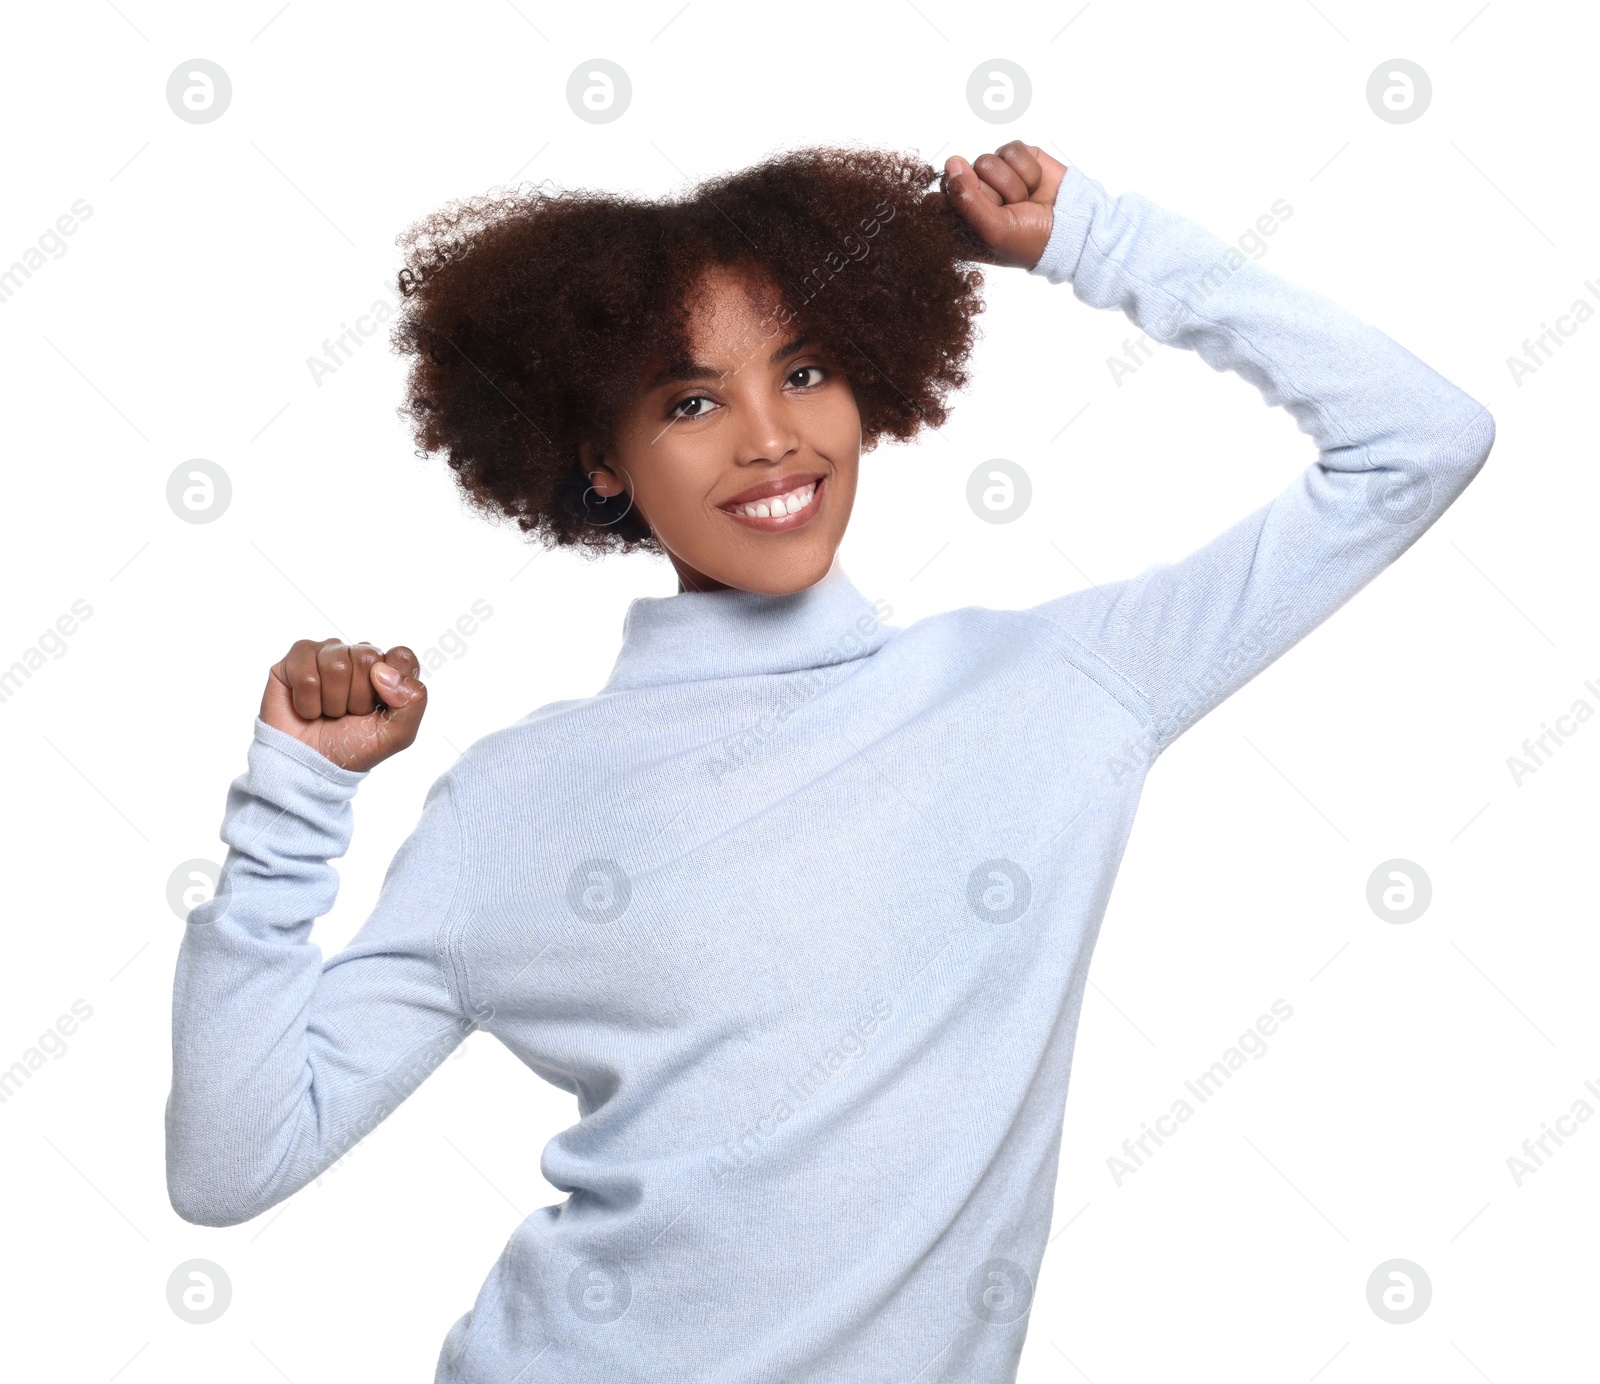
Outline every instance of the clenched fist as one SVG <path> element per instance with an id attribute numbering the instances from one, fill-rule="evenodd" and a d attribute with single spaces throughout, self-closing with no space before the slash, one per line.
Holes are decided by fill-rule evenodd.
<path id="1" fill-rule="evenodd" d="M 1032 269 L 1042 256 L 1052 230 L 1054 201 L 1068 168 L 1039 148 L 1015 139 L 1001 146 L 994 154 L 982 154 L 970 165 L 957 155 L 947 159 L 942 184 L 947 201 L 983 245 L 986 262 Z"/>
<path id="2" fill-rule="evenodd" d="M 427 688 L 415 677 L 421 665 L 409 647 L 396 646 L 385 653 L 370 643 L 345 644 L 335 640 L 299 640 L 270 671 L 260 710 L 261 719 L 274 728 L 294 736 L 342 768 L 364 771 L 414 743 L 427 700 Z"/>

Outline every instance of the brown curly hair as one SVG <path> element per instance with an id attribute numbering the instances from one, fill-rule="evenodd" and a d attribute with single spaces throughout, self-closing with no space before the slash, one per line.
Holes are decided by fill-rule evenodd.
<path id="1" fill-rule="evenodd" d="M 785 313 L 843 372 L 856 395 L 865 452 L 885 435 L 901 441 L 945 422 L 947 392 L 966 386 L 987 252 L 939 192 L 928 190 L 936 170 L 913 155 L 817 146 L 783 153 L 750 168 L 703 182 L 681 197 L 646 202 L 599 191 L 502 190 L 448 205 L 402 233 L 401 305 L 390 338 L 397 352 L 412 357 L 402 415 L 410 417 L 419 457 L 443 451 L 471 505 L 491 517 L 509 517 L 549 547 L 572 545 L 591 551 L 663 550 L 625 494 L 604 502 L 593 495 L 579 461 L 579 442 L 587 440 L 604 456 L 648 366 L 689 360 L 689 299 L 700 276 L 712 266 L 754 271 L 781 291 Z"/>

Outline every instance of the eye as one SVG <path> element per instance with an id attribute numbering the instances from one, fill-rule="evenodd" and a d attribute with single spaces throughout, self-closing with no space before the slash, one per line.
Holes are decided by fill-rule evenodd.
<path id="1" fill-rule="evenodd" d="M 803 384 L 801 388 L 813 388 L 822 383 L 827 377 L 828 373 L 824 366 L 817 365 L 808 365 L 797 368 L 788 378 L 792 382 L 798 377 L 813 373 L 817 377 L 808 384 Z"/>
<path id="2" fill-rule="evenodd" d="M 669 417 L 691 419 L 705 416 L 708 411 L 704 406 L 690 411 L 688 406 L 695 405 L 710 405 L 715 403 L 707 396 L 702 394 L 688 397 L 677 402 L 669 410 Z"/>

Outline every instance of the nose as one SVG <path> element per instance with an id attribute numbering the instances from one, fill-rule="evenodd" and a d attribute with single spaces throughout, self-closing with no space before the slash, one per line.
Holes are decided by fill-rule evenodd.
<path id="1" fill-rule="evenodd" d="M 735 462 L 741 466 L 780 463 L 799 449 L 801 438 L 791 407 L 781 394 L 771 395 L 764 389 L 751 388 L 747 397 L 738 399 L 735 404 L 742 421 L 735 446 Z"/>

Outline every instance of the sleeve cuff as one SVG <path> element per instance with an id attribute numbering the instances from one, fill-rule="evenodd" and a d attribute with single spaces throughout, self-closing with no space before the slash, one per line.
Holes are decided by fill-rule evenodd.
<path id="1" fill-rule="evenodd" d="M 1110 200 L 1101 184 L 1084 174 L 1075 166 L 1068 166 L 1053 205 L 1053 221 L 1051 233 L 1040 259 L 1029 271 L 1054 283 L 1071 282 L 1075 277 L 1095 213 L 1101 209 L 1109 210 Z"/>
<path id="2" fill-rule="evenodd" d="M 330 786 L 326 796 L 336 798 L 350 798 L 370 771 L 351 770 L 340 766 L 295 737 L 267 724 L 258 714 L 254 722 L 254 742 L 289 758 L 320 776 Z"/>

